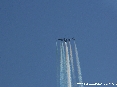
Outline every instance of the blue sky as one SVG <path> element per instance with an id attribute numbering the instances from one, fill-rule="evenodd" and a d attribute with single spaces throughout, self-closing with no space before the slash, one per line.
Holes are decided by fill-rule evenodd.
<path id="1" fill-rule="evenodd" d="M 117 41 L 117 0 L 55 0 L 15 0 L 0 0 L 0 87 L 57 87 L 57 63 L 56 46 L 55 44 L 58 38 L 65 38 L 63 37 L 70 38 L 75 37 L 79 54 L 81 65 L 81 69 L 83 77 L 83 82 L 93 83 L 98 82 L 107 83 L 111 82 L 116 83 L 117 81 Z M 107 87 L 113 87 L 111 85 Z"/>

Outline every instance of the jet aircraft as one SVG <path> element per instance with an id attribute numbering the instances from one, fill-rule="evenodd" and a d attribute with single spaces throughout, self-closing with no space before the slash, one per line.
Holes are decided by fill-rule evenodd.
<path id="1" fill-rule="evenodd" d="M 59 39 L 57 40 L 65 41 L 66 42 L 72 40 L 70 39 L 62 38 L 64 39 Z M 71 39 L 76 40 L 74 38 Z"/>
<path id="2" fill-rule="evenodd" d="M 75 40 L 74 37 L 71 39 Z"/>

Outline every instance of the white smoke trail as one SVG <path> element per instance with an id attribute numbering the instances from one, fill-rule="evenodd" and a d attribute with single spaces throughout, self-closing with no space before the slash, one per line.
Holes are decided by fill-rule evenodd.
<path id="1" fill-rule="evenodd" d="M 63 42 L 62 44 L 62 50 L 63 54 L 62 52 L 63 63 L 64 71 L 63 69 L 64 75 L 64 80 L 63 81 L 64 87 L 67 87 L 67 71 L 66 73 L 67 70 L 66 59 L 64 47 Z"/>
<path id="2" fill-rule="evenodd" d="M 64 82 L 64 74 L 63 70 L 64 70 L 63 64 L 63 60 L 62 56 L 63 58 L 62 46 L 60 43 L 60 55 L 61 53 L 60 58 L 60 87 L 64 87 L 63 80 Z"/>
<path id="3" fill-rule="evenodd" d="M 60 69 L 59 67 L 60 71 L 60 78 L 59 79 L 60 83 L 60 87 L 77 87 L 75 73 L 74 61 L 72 53 L 72 49 L 70 41 L 69 43 L 69 47 L 67 42 L 63 42 L 61 43 L 60 44 Z M 82 83 L 82 77 L 80 65 L 78 54 L 77 48 L 75 42 L 74 43 L 75 47 L 76 61 L 77 69 L 76 69 L 78 73 L 79 84 L 80 83 Z M 80 85 L 79 86 L 79 87 L 83 87 L 83 84 L 82 84 Z M 58 52 L 58 47 L 56 42 L 57 50 Z"/>
<path id="4" fill-rule="evenodd" d="M 60 87 L 67 87 L 67 74 L 66 76 L 67 72 L 67 68 L 66 59 L 64 48 L 64 46 L 62 42 L 60 45 Z"/>
<path id="5" fill-rule="evenodd" d="M 82 83 L 82 77 L 80 65 L 78 54 L 77 48 L 74 40 L 75 49 L 76 57 L 77 66 L 78 70 L 78 75 L 79 83 Z M 83 84 L 82 84 L 78 87 L 83 87 Z"/>
<path id="6" fill-rule="evenodd" d="M 57 63 L 57 87 L 61 87 L 59 85 L 59 79 L 60 77 L 59 74 L 60 76 L 59 69 L 60 68 Z M 58 45 L 56 41 L 56 48 L 57 60 L 59 56 L 58 53 Z M 57 62 L 58 64 L 58 61 Z M 59 62 L 60 62 L 60 61 L 59 60 Z"/>
<path id="7" fill-rule="evenodd" d="M 74 65 L 72 53 L 72 49 L 71 44 L 69 41 L 70 53 L 70 62 L 71 66 L 72 70 L 71 68 L 72 72 L 72 77 L 73 75 L 72 81 L 73 79 L 72 85 L 73 87 L 77 85 L 76 82 L 75 78 Z"/>
<path id="8" fill-rule="evenodd" d="M 71 73 L 70 69 L 71 71 L 70 66 L 69 56 L 67 44 L 65 41 L 66 51 L 66 56 L 67 68 L 67 75 L 68 79 L 67 77 L 68 81 L 67 85 L 68 83 L 68 87 L 72 87 L 71 82 Z"/>

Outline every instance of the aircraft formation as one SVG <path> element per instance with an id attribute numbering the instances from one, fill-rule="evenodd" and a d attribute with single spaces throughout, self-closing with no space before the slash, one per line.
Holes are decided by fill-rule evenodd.
<path id="1" fill-rule="evenodd" d="M 66 42 L 72 40 L 76 40 L 74 38 L 70 39 L 62 38 L 64 39 L 59 39 L 57 40 L 65 41 Z"/>

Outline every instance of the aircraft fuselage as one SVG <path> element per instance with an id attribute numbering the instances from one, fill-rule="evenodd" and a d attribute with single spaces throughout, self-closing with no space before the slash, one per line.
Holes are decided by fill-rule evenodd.
<path id="1" fill-rule="evenodd" d="M 64 39 L 59 39 L 57 40 L 65 41 L 66 42 L 72 40 L 70 39 L 62 38 Z M 71 39 L 76 40 L 74 38 Z"/>

